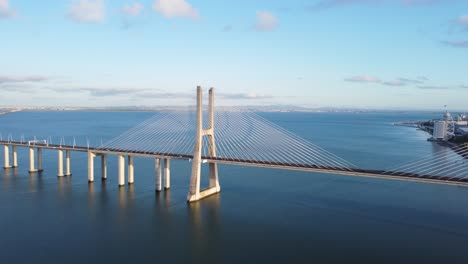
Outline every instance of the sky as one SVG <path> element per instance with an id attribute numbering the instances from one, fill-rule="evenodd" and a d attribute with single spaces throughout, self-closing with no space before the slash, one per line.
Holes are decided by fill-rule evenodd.
<path id="1" fill-rule="evenodd" d="M 450 109 L 468 111 L 468 0 L 219 0 L 215 1 L 199 0 L 0 0 L 0 106 L 140 106 L 193 105 L 195 101 L 195 89 L 199 84 L 206 90 L 215 86 L 217 105 L 292 105 L 310 107 L 350 107 L 357 108 L 442 110 L 445 104 Z"/>

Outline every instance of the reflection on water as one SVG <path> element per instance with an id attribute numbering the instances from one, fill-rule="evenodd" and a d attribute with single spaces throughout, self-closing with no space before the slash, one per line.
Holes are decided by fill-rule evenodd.
<path id="1" fill-rule="evenodd" d="M 90 182 L 88 182 L 88 202 L 91 202 L 89 203 L 94 204 L 95 202 L 95 195 L 96 195 L 95 191 L 95 187 L 94 183 Z"/>
<path id="2" fill-rule="evenodd" d="M 432 143 L 432 142 L 430 143 L 432 147 L 432 154 L 435 154 L 445 152 L 443 153 L 448 152 L 449 149 L 446 147 L 440 145 L 436 143 Z"/>
<path id="3" fill-rule="evenodd" d="M 17 177 L 19 175 L 18 172 L 18 168 L 6 168 L 8 169 L 4 169 L 5 176 L 12 176 Z"/>
<path id="4" fill-rule="evenodd" d="M 16 187 L 17 183 L 17 170 L 15 169 L 10 168 L 4 169 L 0 167 L 4 172 L 4 175 L 1 177 L 0 178 L 1 179 L 0 184 L 0 192 L 3 191 L 7 191 Z"/>
<path id="5" fill-rule="evenodd" d="M 102 182 L 101 180 L 101 189 L 99 194 L 100 196 L 100 200 L 101 204 L 106 205 L 108 202 L 110 198 L 109 199 L 109 194 L 107 185 L 107 181 L 103 180 Z"/>
<path id="6" fill-rule="evenodd" d="M 88 216 L 90 220 L 96 221 L 100 212 L 100 207 L 98 207 L 97 203 L 99 203 L 96 198 L 95 184 L 91 182 L 88 182 L 87 186 L 88 186 L 87 198 L 87 202 L 88 206 L 87 205 L 88 212 Z"/>
<path id="7" fill-rule="evenodd" d="M 130 207 L 134 207 L 135 197 L 135 185 L 133 184 L 131 184 L 127 186 L 127 193 L 128 199 L 127 197 L 128 206 Z"/>
<path id="8" fill-rule="evenodd" d="M 220 206 L 221 194 L 219 193 L 205 199 L 202 203 L 197 202 L 188 204 L 187 206 L 189 219 L 189 232 L 191 245 L 190 249 L 192 261 L 196 263 L 202 263 L 206 261 L 213 263 L 219 261 L 219 255 L 222 251 L 222 228 L 220 220 Z"/>
<path id="9" fill-rule="evenodd" d="M 42 183 L 43 185 L 42 178 L 42 173 L 40 172 L 32 172 L 30 173 L 29 174 L 29 188 L 30 192 L 36 192 L 42 189 Z"/>
<path id="10" fill-rule="evenodd" d="M 170 204 L 171 200 L 170 197 L 171 199 L 170 193 L 171 195 L 170 189 L 166 189 L 164 192 L 164 202 L 165 208 L 168 208 Z"/>
<path id="11" fill-rule="evenodd" d="M 155 192 L 155 196 L 157 208 L 160 209 L 168 209 L 171 205 L 171 193 L 170 189 L 165 190 L 160 192 Z"/>
<path id="12" fill-rule="evenodd" d="M 121 186 L 121 187 L 118 188 L 118 204 L 120 209 L 125 209 L 127 206 L 128 201 L 127 200 L 127 192 L 126 188 L 125 188 Z"/>
<path id="13" fill-rule="evenodd" d="M 3 184 L 5 189 L 9 187 L 13 182 L 14 181 L 13 174 L 12 170 L 10 168 L 6 168 L 5 170 L 4 168 L 4 172 L 2 184 Z"/>
<path id="14" fill-rule="evenodd" d="M 60 199 L 64 200 L 65 199 L 70 195 L 71 189 L 71 177 L 57 177 L 58 185 L 58 191 Z"/>

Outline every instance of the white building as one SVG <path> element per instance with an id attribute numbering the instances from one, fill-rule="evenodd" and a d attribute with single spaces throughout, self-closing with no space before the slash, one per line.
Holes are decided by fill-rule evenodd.
<path id="1" fill-rule="evenodd" d="M 436 121 L 434 122 L 433 137 L 434 139 L 438 139 L 443 140 L 447 138 L 447 122 L 445 121 Z"/>

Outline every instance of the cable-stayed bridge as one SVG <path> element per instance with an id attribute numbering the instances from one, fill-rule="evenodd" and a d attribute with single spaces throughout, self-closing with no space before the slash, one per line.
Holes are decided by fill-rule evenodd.
<path id="1" fill-rule="evenodd" d="M 16 141 L 10 138 L 0 141 L 5 147 L 5 168 L 10 167 L 9 156 L 9 146 L 13 147 L 13 167 L 17 166 L 16 147 L 28 147 L 30 151 L 30 172 L 42 170 L 42 149 L 58 149 L 59 176 L 70 175 L 70 151 L 88 152 L 88 181 L 94 181 L 94 157 L 101 156 L 102 179 L 107 178 L 106 155 L 119 155 L 119 185 L 125 185 L 125 157 L 127 157 L 127 175 L 129 184 L 133 183 L 133 157 L 138 156 L 156 158 L 156 190 L 161 191 L 164 182 L 164 188 L 170 188 L 170 159 L 186 159 L 192 161 L 192 173 L 188 201 L 195 201 L 220 191 L 217 164 L 261 167 L 355 176 L 468 186 L 468 148 L 463 146 L 448 148 L 438 153 L 389 169 L 378 170 L 361 168 L 288 131 L 255 113 L 214 108 L 214 90 L 210 89 L 208 106 L 204 114 L 202 100 L 202 91 L 199 86 L 197 93 L 197 112 L 177 111 L 158 114 L 100 146 L 83 146 L 60 144 L 52 144 L 47 141 Z M 201 163 L 209 163 L 209 188 L 200 191 Z M 66 151 L 66 172 L 63 172 L 63 151 Z M 34 157 L 34 149 L 37 149 L 38 169 L 35 168 Z M 162 169 L 161 159 L 164 163 L 164 173 Z"/>

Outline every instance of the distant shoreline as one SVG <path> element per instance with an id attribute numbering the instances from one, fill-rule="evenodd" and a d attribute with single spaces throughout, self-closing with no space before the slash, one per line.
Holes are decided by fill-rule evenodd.
<path id="1" fill-rule="evenodd" d="M 190 111 L 194 111 L 196 108 L 186 107 L 177 107 L 170 106 L 166 107 L 143 108 L 129 107 L 106 107 L 102 108 L 84 107 L 0 107 L 0 115 L 2 115 L 22 111 L 75 111 L 108 112 L 165 112 L 169 111 L 173 112 Z M 280 108 L 276 109 L 259 107 L 219 107 L 224 111 L 250 112 L 281 113 L 358 113 L 386 112 L 391 113 L 420 113 L 437 114 L 443 111 L 423 110 L 397 110 L 369 109 L 296 109 Z"/>

